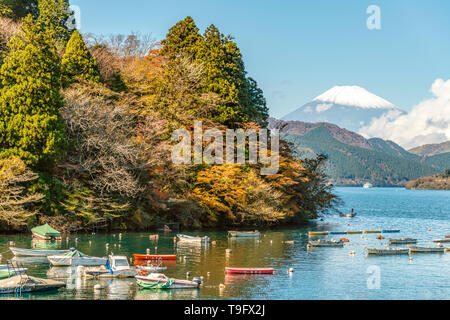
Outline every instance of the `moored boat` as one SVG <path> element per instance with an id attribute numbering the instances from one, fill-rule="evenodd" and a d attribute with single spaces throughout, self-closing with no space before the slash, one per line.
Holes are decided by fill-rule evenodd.
<path id="1" fill-rule="evenodd" d="M 139 269 L 130 267 L 126 256 L 116 256 L 110 255 L 107 260 L 106 264 L 100 267 L 88 267 L 88 268 L 81 266 L 79 267 L 80 269 L 81 276 L 87 278 L 129 278 L 134 277 L 139 274 Z"/>
<path id="2" fill-rule="evenodd" d="M 417 243 L 417 239 L 409 238 L 402 238 L 398 239 L 390 238 L 389 241 L 390 244 L 412 244 Z"/>
<path id="3" fill-rule="evenodd" d="M 51 264 L 55 266 L 97 266 L 106 264 L 107 258 L 105 257 L 94 257 L 88 256 L 82 253 L 77 250 L 73 250 L 63 255 L 53 255 L 47 257 Z"/>
<path id="4" fill-rule="evenodd" d="M 362 231 L 346 231 L 346 234 L 362 234 Z"/>
<path id="5" fill-rule="evenodd" d="M 398 233 L 401 231 L 398 229 L 384 229 L 386 230 L 381 230 L 382 233 Z"/>
<path id="6" fill-rule="evenodd" d="M 366 248 L 367 251 L 369 255 L 394 255 L 405 254 L 409 254 L 409 249 L 407 248 Z"/>
<path id="7" fill-rule="evenodd" d="M 228 231 L 228 236 L 231 237 L 260 237 L 260 232 L 256 230 L 254 231 Z"/>
<path id="8" fill-rule="evenodd" d="M 10 278 L 0 280 L 0 294 L 18 294 L 32 292 L 44 291 L 53 290 L 66 286 L 66 284 L 62 282 L 49 279 L 45 279 L 33 277 L 26 275 L 17 275 Z"/>
<path id="9" fill-rule="evenodd" d="M 61 255 L 69 252 L 73 250 L 74 249 L 60 250 L 45 250 L 27 249 L 14 247 L 10 247 L 11 252 L 16 256 L 24 256 L 41 257 L 45 257 L 53 255 Z"/>
<path id="10" fill-rule="evenodd" d="M 450 238 L 445 238 L 447 239 L 437 239 L 433 240 L 433 242 L 438 243 L 448 243 L 450 242 Z"/>
<path id="11" fill-rule="evenodd" d="M 199 236 L 196 237 L 187 235 L 179 234 L 177 234 L 177 237 L 178 241 L 184 242 L 201 243 L 209 243 L 210 239 L 208 236 L 201 237 Z"/>
<path id="12" fill-rule="evenodd" d="M 241 268 L 229 267 L 225 267 L 225 272 L 228 274 L 272 274 L 274 273 L 274 269 L 272 268 Z"/>
<path id="13" fill-rule="evenodd" d="M 422 247 L 410 245 L 408 245 L 408 247 L 410 251 L 410 253 L 440 253 L 445 252 L 445 247 Z"/>
<path id="14" fill-rule="evenodd" d="M 358 213 L 349 214 L 345 214 L 339 213 L 339 216 L 342 217 L 346 217 L 351 218 L 356 216 L 357 214 Z"/>
<path id="15" fill-rule="evenodd" d="M 343 231 L 331 231 L 330 230 L 329 235 L 343 235 L 348 233 L 344 231 Z"/>
<path id="16" fill-rule="evenodd" d="M 137 260 L 176 260 L 176 255 L 174 254 L 133 254 L 134 258 Z"/>
<path id="17" fill-rule="evenodd" d="M 310 242 L 309 240 L 309 245 L 313 246 L 314 247 L 341 247 L 344 245 L 344 241 L 340 240 L 311 240 Z"/>
<path id="18" fill-rule="evenodd" d="M 31 230 L 33 238 L 37 239 L 46 240 L 61 240 L 62 238 L 61 233 L 53 228 L 49 225 L 48 224 L 44 224 L 44 225 L 32 228 Z"/>
<path id="19" fill-rule="evenodd" d="M 311 237 L 312 236 L 327 235 L 330 233 L 327 231 L 311 231 L 307 234 Z"/>
<path id="20" fill-rule="evenodd" d="M 181 280 L 179 279 L 170 278 L 163 274 L 159 273 L 151 273 L 147 275 L 139 275 L 135 276 L 137 284 L 141 287 L 145 289 L 181 289 L 198 288 L 200 284 L 200 281 Z"/>
<path id="21" fill-rule="evenodd" d="M 364 234 L 368 234 L 381 233 L 381 230 L 364 230 L 363 232 Z"/>

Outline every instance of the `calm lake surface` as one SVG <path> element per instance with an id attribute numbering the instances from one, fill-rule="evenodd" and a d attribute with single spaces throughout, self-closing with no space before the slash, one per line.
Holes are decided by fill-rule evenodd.
<path id="1" fill-rule="evenodd" d="M 411 261 L 409 255 L 367 257 L 365 247 L 386 247 L 388 238 L 412 237 L 419 239 L 419 245 L 433 245 L 432 239 L 442 238 L 450 233 L 450 192 L 409 190 L 398 188 L 335 188 L 345 203 L 341 211 L 348 212 L 353 206 L 358 214 L 355 218 L 343 218 L 333 214 L 307 227 L 287 230 L 262 231 L 261 242 L 249 239 L 235 240 L 227 239 L 227 232 L 185 232 L 192 235 L 207 235 L 217 244 L 205 246 L 175 244 L 173 240 L 175 233 L 161 233 L 158 241 L 149 240 L 149 233 L 123 233 L 120 241 L 117 234 L 71 235 L 68 241 L 64 240 L 54 249 L 75 247 L 87 255 L 104 256 L 110 253 L 131 257 L 133 253 L 145 253 L 148 247 L 152 253 L 168 254 L 177 253 L 177 261 L 164 264 L 168 267 L 166 274 L 170 277 L 185 279 L 188 271 L 193 276 L 204 276 L 203 287 L 195 290 L 140 290 L 133 279 L 80 279 L 75 268 L 53 267 L 41 258 L 21 258 L 20 262 L 29 268 L 28 274 L 39 277 L 57 279 L 66 282 L 66 288 L 47 293 L 25 294 L 20 299 L 141 299 L 145 300 L 162 299 L 450 299 L 450 252 L 439 254 L 414 254 Z M 376 230 L 381 229 L 400 229 L 402 233 L 384 234 L 385 240 L 375 240 L 378 234 L 344 235 L 351 241 L 342 248 L 318 248 L 307 251 L 308 231 L 317 230 L 343 231 L 352 230 Z M 255 276 L 225 276 L 224 266 L 245 267 L 275 267 L 275 275 Z M 0 237 L 0 252 L 3 256 L 2 264 L 13 257 L 8 250 L 8 241 L 15 241 L 17 247 L 31 248 L 33 244 L 30 236 L 4 235 Z M 95 293 L 93 288 L 99 282 L 106 288 Z M 17 299 L 11 296 L 0 296 L 0 299 Z M 227 248 L 233 249 L 229 256 L 225 252 Z M 293 239 L 295 244 L 282 244 Z M 219 288 L 219 284 L 224 284 L 226 288 Z M 294 273 L 286 272 L 293 267 Z M 329 236 L 336 239 L 341 236 Z"/>

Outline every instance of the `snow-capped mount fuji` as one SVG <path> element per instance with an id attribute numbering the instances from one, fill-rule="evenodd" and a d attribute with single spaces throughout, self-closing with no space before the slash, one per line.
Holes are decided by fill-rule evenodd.
<path id="1" fill-rule="evenodd" d="M 318 122 L 329 122 L 352 131 L 358 132 L 363 127 L 369 125 L 374 118 L 378 118 L 388 113 L 391 118 L 405 113 L 405 112 L 386 100 L 374 94 L 359 86 L 335 86 L 318 96 L 308 103 L 282 118 L 282 120 L 289 121 Z"/>

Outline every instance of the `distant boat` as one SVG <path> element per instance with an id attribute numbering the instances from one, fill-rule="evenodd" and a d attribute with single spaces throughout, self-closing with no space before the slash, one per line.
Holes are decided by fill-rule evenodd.
<path id="1" fill-rule="evenodd" d="M 27 249 L 14 247 L 10 247 L 11 252 L 16 256 L 24 256 L 41 257 L 45 257 L 53 255 L 63 255 L 73 250 L 43 250 Z"/>
<path id="2" fill-rule="evenodd" d="M 410 253 L 440 253 L 445 251 L 445 247 L 421 247 L 410 245 L 408 245 L 409 250 L 410 248 Z"/>
<path id="3" fill-rule="evenodd" d="M 344 214 L 340 213 L 340 215 L 339 213 L 340 217 L 345 217 L 352 218 L 356 216 L 357 214 L 358 213 L 348 214 Z"/>
<path id="4" fill-rule="evenodd" d="M 409 253 L 409 249 L 407 248 L 383 248 L 379 249 L 375 248 L 366 248 L 367 251 L 369 255 L 390 255 L 407 254 Z"/>
<path id="5" fill-rule="evenodd" d="M 201 282 L 201 280 L 194 279 L 193 281 L 180 279 L 169 278 L 163 274 L 159 273 L 151 273 L 147 275 L 139 275 L 135 276 L 137 285 L 145 289 L 179 289 L 198 288 Z"/>
<path id="6" fill-rule="evenodd" d="M 344 246 L 344 241 L 340 240 L 317 240 L 315 241 L 311 240 L 310 242 L 309 240 L 309 245 L 313 246 L 314 247 L 340 247 Z"/>
<path id="7" fill-rule="evenodd" d="M 88 256 L 76 250 L 67 253 L 63 255 L 53 255 L 47 257 L 51 264 L 55 266 L 94 266 L 103 265 L 107 262 L 107 257 L 94 257 Z"/>
<path id="8" fill-rule="evenodd" d="M 390 239 L 389 240 L 390 244 L 413 244 L 417 243 L 417 239 L 409 238 L 404 238 L 396 239 L 392 238 Z"/>
<path id="9" fill-rule="evenodd" d="M 61 233 L 53 228 L 49 225 L 48 224 L 44 224 L 44 225 L 33 228 L 31 230 L 33 238 L 37 239 L 46 240 L 62 240 L 62 238 Z"/>
<path id="10" fill-rule="evenodd" d="M 106 264 L 100 267 L 91 267 L 87 268 L 83 266 L 78 267 L 80 268 L 81 277 L 88 278 L 130 278 L 134 277 L 139 274 L 139 268 L 130 267 L 126 256 L 117 256 L 109 255 Z"/>
<path id="11" fill-rule="evenodd" d="M 229 267 L 225 267 L 225 272 L 228 274 L 272 274 L 274 273 L 274 269 L 272 268 L 239 268 Z"/>
<path id="12" fill-rule="evenodd" d="M 363 188 L 368 189 L 368 188 L 372 188 L 373 186 L 371 183 L 367 182 L 363 185 Z"/>
<path id="13" fill-rule="evenodd" d="M 254 231 L 228 231 L 228 235 L 231 237 L 258 237 L 260 236 L 260 232 L 256 230 Z"/>
<path id="14" fill-rule="evenodd" d="M 197 237 L 180 234 L 177 234 L 177 237 L 180 242 L 184 242 L 201 243 L 209 243 L 209 237 L 205 236 L 206 237 L 201 237 L 197 236 Z"/>
<path id="15" fill-rule="evenodd" d="M 445 238 L 447 239 L 437 239 L 433 240 L 433 242 L 438 243 L 448 243 L 450 242 L 450 238 Z"/>

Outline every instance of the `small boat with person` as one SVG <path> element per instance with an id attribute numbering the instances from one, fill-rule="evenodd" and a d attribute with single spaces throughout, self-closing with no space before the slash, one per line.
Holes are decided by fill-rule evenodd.
<path id="1" fill-rule="evenodd" d="M 411 238 L 401 238 L 397 239 L 393 238 L 390 238 L 389 241 L 390 244 L 413 244 L 417 243 L 417 239 Z"/>
<path id="2" fill-rule="evenodd" d="M 272 274 L 274 273 L 274 269 L 272 268 L 241 268 L 229 267 L 225 267 L 225 270 L 226 274 Z"/>
<path id="3" fill-rule="evenodd" d="M 260 232 L 257 230 L 253 231 L 228 231 L 228 236 L 231 237 L 260 237 Z"/>
<path id="4" fill-rule="evenodd" d="M 370 182 L 366 182 L 365 184 L 364 182 L 363 188 L 366 189 L 372 188 L 373 186 Z"/>
<path id="5" fill-rule="evenodd" d="M 20 256 L 41 257 L 45 257 L 53 255 L 62 255 L 74 250 L 74 248 L 63 250 L 46 250 L 28 249 L 13 247 L 8 247 L 15 256 Z"/>
<path id="6" fill-rule="evenodd" d="M 344 241 L 340 240 L 310 240 L 309 243 L 310 246 L 317 247 L 343 247 L 344 245 Z"/>
<path id="7" fill-rule="evenodd" d="M 445 252 L 445 247 L 432 247 L 428 246 L 426 247 L 422 247 L 410 245 L 408 245 L 408 247 L 410 251 L 410 253 L 440 253 Z"/>
<path id="8" fill-rule="evenodd" d="M 203 244 L 204 242 L 205 244 L 209 243 L 210 239 L 208 236 L 201 237 L 199 236 L 194 237 L 194 236 L 185 235 L 181 234 L 177 234 L 177 237 L 178 241 L 182 242 L 197 243 Z"/>
<path id="9" fill-rule="evenodd" d="M 352 218 L 356 216 L 357 214 L 358 213 L 354 212 L 354 208 L 352 208 L 350 213 L 348 214 L 339 213 L 339 216 L 342 217 Z"/>
<path id="10" fill-rule="evenodd" d="M 198 288 L 201 282 L 200 278 L 193 278 L 196 280 L 182 280 L 178 279 L 170 278 L 163 274 L 159 273 L 151 273 L 147 274 L 143 273 L 135 276 L 137 285 L 144 289 L 187 289 Z"/>
<path id="11" fill-rule="evenodd" d="M 407 248 L 366 248 L 368 254 L 371 255 L 392 255 L 409 254 L 409 249 Z"/>
<path id="12" fill-rule="evenodd" d="M 107 262 L 107 257 L 96 257 L 88 256 L 84 254 L 77 250 L 72 250 L 74 251 L 70 251 L 63 255 L 53 255 L 47 257 L 51 264 L 55 266 L 96 266 L 103 265 Z"/>
<path id="13" fill-rule="evenodd" d="M 49 241 L 56 240 L 62 240 L 62 236 L 60 232 L 53 228 L 49 225 L 47 224 L 43 224 L 45 225 L 38 226 L 31 229 L 32 235 L 34 239 L 47 240 L 51 240 Z"/>

